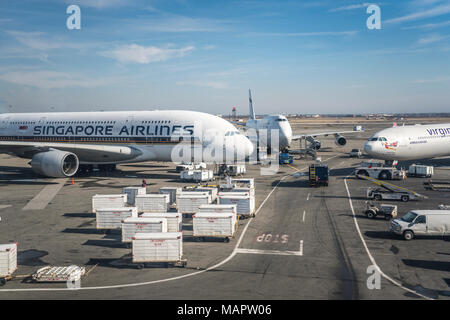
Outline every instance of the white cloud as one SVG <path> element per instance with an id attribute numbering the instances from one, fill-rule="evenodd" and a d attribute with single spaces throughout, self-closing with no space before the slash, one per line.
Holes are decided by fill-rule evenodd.
<path id="1" fill-rule="evenodd" d="M 430 34 L 432 35 L 428 35 L 419 39 L 417 43 L 419 44 L 417 45 L 426 45 L 438 42 L 447 38 L 449 36 L 446 36 L 438 34 Z"/>
<path id="2" fill-rule="evenodd" d="M 85 7 L 93 7 L 99 9 L 110 7 L 114 7 L 125 6 L 133 3 L 133 1 L 129 0 L 67 0 L 65 1 L 69 4 L 74 4 Z"/>
<path id="3" fill-rule="evenodd" d="M 440 78 L 428 79 L 423 79 L 417 80 L 413 83 L 421 84 L 436 83 L 438 83 L 446 82 L 450 81 L 450 77 L 438 77 Z"/>
<path id="4" fill-rule="evenodd" d="M 257 32 L 243 34 L 246 36 L 262 36 L 283 37 L 303 37 L 324 36 L 350 36 L 355 35 L 359 32 L 357 31 L 343 31 L 339 32 L 339 31 L 335 32 L 331 31 L 333 32 L 305 32 L 293 33 L 289 33 L 261 32 L 263 33 Z"/>
<path id="5" fill-rule="evenodd" d="M 187 46 L 182 48 L 176 49 L 169 47 L 163 47 L 149 46 L 147 47 L 134 44 L 120 46 L 111 51 L 101 52 L 102 55 L 115 59 L 122 63 L 132 63 L 147 64 L 153 62 L 159 62 L 168 60 L 174 58 L 178 57 L 182 57 L 191 52 L 196 48 L 193 46 Z"/>
<path id="6" fill-rule="evenodd" d="M 70 73 L 61 72 L 44 70 L 37 70 L 35 71 L 14 71 L 0 74 L 0 79 L 7 82 L 18 85 L 22 85 L 36 87 L 42 89 L 55 89 L 75 87 L 89 88 L 108 85 L 114 82 L 114 79 L 94 79 L 90 77 L 83 77 L 79 75 L 75 75 Z"/>
<path id="7" fill-rule="evenodd" d="M 210 81 L 180 81 L 175 83 L 180 86 L 190 86 L 207 87 L 217 89 L 224 89 L 228 88 L 228 84 L 226 82 Z"/>
<path id="8" fill-rule="evenodd" d="M 373 3 L 362 3 L 360 4 L 355 4 L 351 5 L 343 6 L 333 9 L 329 10 L 329 12 L 333 12 L 346 11 L 352 10 L 359 9 L 367 7 L 372 4 L 375 4 Z"/>
<path id="9" fill-rule="evenodd" d="M 444 5 L 440 5 L 436 7 L 430 9 L 424 10 L 404 16 L 386 20 L 385 19 L 384 23 L 393 24 L 408 21 L 418 20 L 433 17 L 442 15 L 450 13 L 450 4 L 446 4 Z"/>
<path id="10" fill-rule="evenodd" d="M 403 30 L 420 29 L 434 29 L 443 27 L 450 26 L 450 20 L 449 20 L 447 21 L 446 21 L 438 23 L 431 23 L 419 25 L 407 27 L 402 28 Z"/>

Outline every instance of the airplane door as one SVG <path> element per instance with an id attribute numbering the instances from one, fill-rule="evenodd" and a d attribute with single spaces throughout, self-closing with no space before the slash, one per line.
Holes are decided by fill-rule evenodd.
<path id="1" fill-rule="evenodd" d="M 0 132 L 5 132 L 8 127 L 10 117 L 9 116 L 4 118 L 3 118 L 1 122 L 0 123 Z"/>

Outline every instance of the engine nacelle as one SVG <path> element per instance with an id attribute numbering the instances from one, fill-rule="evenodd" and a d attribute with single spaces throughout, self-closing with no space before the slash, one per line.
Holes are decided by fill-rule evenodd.
<path id="1" fill-rule="evenodd" d="M 53 177 L 69 177 L 74 175 L 77 171 L 79 166 L 79 162 L 78 158 L 75 154 L 68 152 L 57 150 L 48 150 L 50 151 L 41 152 L 34 155 L 30 163 L 32 170 L 36 173 L 44 176 Z"/>
<path id="2" fill-rule="evenodd" d="M 339 135 L 335 135 L 335 144 L 338 146 L 345 146 L 347 142 L 347 139 L 344 137 Z"/>
<path id="3" fill-rule="evenodd" d="M 320 150 L 321 146 L 321 142 L 317 140 L 314 140 L 309 143 L 309 148 L 317 151 Z"/>

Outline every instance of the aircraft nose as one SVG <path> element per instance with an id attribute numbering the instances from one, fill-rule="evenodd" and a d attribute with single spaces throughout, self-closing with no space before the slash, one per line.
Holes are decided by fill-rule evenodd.
<path id="1" fill-rule="evenodd" d="M 371 155 L 373 152 L 373 148 L 372 144 L 368 141 L 364 144 L 364 150 L 367 154 Z"/>

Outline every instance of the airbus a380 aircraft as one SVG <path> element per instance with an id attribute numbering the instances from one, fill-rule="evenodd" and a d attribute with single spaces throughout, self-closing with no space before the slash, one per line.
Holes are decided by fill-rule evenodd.
<path id="1" fill-rule="evenodd" d="M 321 142 L 315 139 L 318 136 L 322 136 L 335 135 L 335 144 L 338 146 L 345 146 L 348 140 L 340 134 L 345 133 L 353 133 L 356 131 L 349 131 L 312 133 L 299 135 L 293 135 L 291 126 L 287 118 L 283 115 L 269 115 L 261 119 L 256 119 L 252 99 L 251 92 L 249 89 L 249 107 L 250 117 L 245 126 L 247 131 L 254 130 L 258 136 L 263 132 L 267 135 L 266 145 L 269 153 L 272 145 L 270 130 L 278 130 L 279 138 L 279 150 L 286 151 L 290 148 L 292 141 L 296 140 L 305 139 L 309 144 L 309 149 L 318 150 L 321 148 Z"/>
<path id="2" fill-rule="evenodd" d="M 19 157 L 32 159 L 30 165 L 36 173 L 51 177 L 66 177 L 73 176 L 81 166 L 88 168 L 95 164 L 110 169 L 116 164 L 149 161 L 173 161 L 173 151 L 176 146 L 184 145 L 192 149 L 200 150 L 200 159 L 197 151 L 195 161 L 215 162 L 219 159 L 217 154 L 201 152 L 207 148 L 225 153 L 227 158 L 220 155 L 221 159 L 229 160 L 240 161 L 252 154 L 254 145 L 229 122 L 216 116 L 199 112 L 171 110 L 169 111 L 96 112 L 0 114 L 0 153 L 8 153 Z M 191 154 L 181 152 L 176 160 L 192 161 Z"/>
<path id="3" fill-rule="evenodd" d="M 431 125 L 417 125 L 393 127 L 379 131 L 369 138 L 363 147 L 366 153 L 375 158 L 385 160 L 411 160 L 431 158 L 446 156 L 450 156 L 450 124 L 435 124 Z"/>

